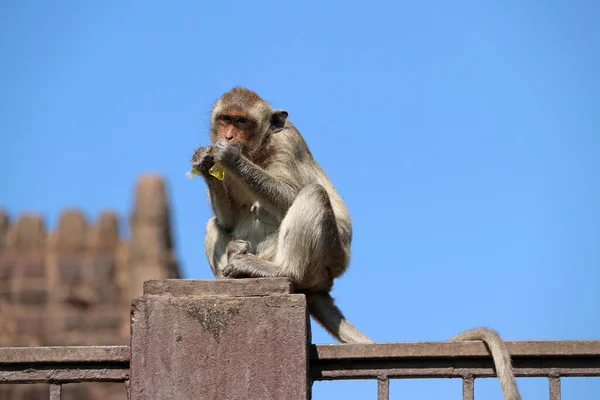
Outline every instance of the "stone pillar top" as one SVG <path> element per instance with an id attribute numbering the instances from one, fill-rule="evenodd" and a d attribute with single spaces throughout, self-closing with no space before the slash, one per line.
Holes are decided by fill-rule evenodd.
<path id="1" fill-rule="evenodd" d="M 291 281 L 286 278 L 255 278 L 251 279 L 219 279 L 205 280 L 183 279 L 151 280 L 144 282 L 144 286 L 143 291 L 144 295 L 155 295 L 179 297 L 186 296 L 212 296 L 235 297 L 255 297 L 279 295 L 292 293 L 292 288 Z"/>
<path id="2" fill-rule="evenodd" d="M 310 325 L 305 295 L 291 293 L 291 282 L 286 279 L 261 278 L 257 279 L 169 280 L 145 281 L 144 296 L 133 298 L 131 310 L 131 324 L 130 400 L 172 400 L 195 399 L 230 400 L 306 400 L 311 398 L 311 379 L 309 373 Z"/>

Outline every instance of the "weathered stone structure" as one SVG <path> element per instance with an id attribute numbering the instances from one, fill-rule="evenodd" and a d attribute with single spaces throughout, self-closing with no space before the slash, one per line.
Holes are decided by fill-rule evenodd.
<path id="1" fill-rule="evenodd" d="M 144 280 L 180 278 L 171 237 L 169 204 L 164 181 L 157 176 L 143 176 L 137 184 L 134 205 L 129 218 L 129 238 L 124 238 L 120 233 L 117 214 L 110 212 L 102 213 L 95 224 L 90 224 L 79 210 L 66 210 L 61 214 L 57 228 L 47 233 L 43 218 L 34 214 L 23 215 L 11 222 L 7 213 L 0 210 L 0 346 L 105 345 L 130 344 L 130 313 L 131 299 L 142 294 Z M 126 400 L 125 390 L 122 384 L 78 384 L 65 386 L 63 400 Z M 35 400 L 48 398 L 48 385 L 0 385 L 0 400 Z"/>
<path id="2" fill-rule="evenodd" d="M 311 382 L 309 376 L 309 352 L 311 340 L 309 317 L 305 295 L 293 293 L 291 281 L 285 278 L 264 278 L 258 279 L 184 280 L 146 281 L 143 295 L 132 299 L 132 328 L 130 375 L 131 400 L 173 400 L 196 399 L 227 400 L 264 400 L 269 399 L 302 400 L 311 399 Z"/>

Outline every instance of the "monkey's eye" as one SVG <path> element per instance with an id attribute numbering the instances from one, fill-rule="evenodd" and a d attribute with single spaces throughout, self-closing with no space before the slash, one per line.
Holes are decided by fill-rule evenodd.
<path id="1" fill-rule="evenodd" d="M 251 126 L 251 122 L 249 119 L 242 117 L 236 119 L 236 127 L 240 129 L 245 130 L 249 129 Z"/>
<path id="2" fill-rule="evenodd" d="M 232 119 L 230 116 L 226 115 L 222 115 L 218 117 L 218 121 L 222 123 L 223 125 L 227 125 L 231 123 L 232 123 Z"/>

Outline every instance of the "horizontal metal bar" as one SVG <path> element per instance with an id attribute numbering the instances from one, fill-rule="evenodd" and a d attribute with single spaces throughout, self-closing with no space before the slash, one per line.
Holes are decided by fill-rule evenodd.
<path id="1" fill-rule="evenodd" d="M 316 381 L 354 379 L 376 379 L 378 375 L 385 374 L 392 378 L 409 378 L 413 379 L 436 378 L 461 378 L 468 375 L 472 375 L 476 378 L 496 378 L 494 367 L 482 368 L 476 368 L 470 364 L 464 367 L 457 366 L 439 367 L 418 366 L 413 368 L 409 367 L 395 367 L 388 364 L 375 365 L 361 365 L 351 367 L 344 365 L 315 365 L 311 370 L 312 379 Z M 572 367 L 564 368 L 549 367 L 545 368 L 515 368 L 515 377 L 546 377 L 555 372 L 565 377 L 600 377 L 600 368 L 578 368 Z"/>
<path id="2" fill-rule="evenodd" d="M 317 345 L 311 347 L 311 372 L 313 380 L 354 379 L 375 379 L 382 374 L 391 378 L 462 378 L 467 377 L 480 378 L 496 376 L 492 359 L 483 342 L 423 342 L 421 343 L 395 343 L 352 345 Z M 540 342 L 508 342 L 507 346 L 511 355 L 516 376 L 525 377 L 545 377 L 553 374 L 563 376 L 600 376 L 600 341 L 542 341 Z"/>
<path id="3" fill-rule="evenodd" d="M 59 347 L 49 346 L 47 347 L 0 347 L 0 364 L 21 363 L 50 363 L 73 362 L 129 362 L 130 358 L 130 346 L 71 346 Z"/>
<path id="4" fill-rule="evenodd" d="M 475 378 L 496 377 L 491 357 L 483 342 L 469 342 L 434 342 L 386 343 L 355 345 L 312 345 L 311 350 L 311 371 L 313 380 L 350 379 L 376 379 L 381 376 L 392 378 L 457 378 L 469 376 Z M 69 382 L 96 381 L 126 381 L 129 377 L 130 346 L 71 346 L 67 347 L 22 347 L 0 348 L 0 383 Z M 514 363 L 516 376 L 524 377 L 547 376 L 600 376 L 600 341 L 520 341 L 506 343 Z"/>
<path id="5" fill-rule="evenodd" d="M 322 360 L 333 359 L 375 358 L 414 357 L 420 358 L 425 357 L 488 357 L 490 353 L 482 341 L 466 341 L 464 342 L 406 342 L 363 344 L 341 344 L 313 345 L 311 357 Z M 554 356 L 600 356 L 600 340 L 574 340 L 570 341 L 507 341 L 506 345 L 511 356 L 519 357 Z"/>
<path id="6" fill-rule="evenodd" d="M 82 365 L 76 365 L 72 368 L 62 368 L 40 369 L 26 368 L 19 370 L 0 370 L 0 384 L 48 383 L 46 382 L 59 383 L 96 382 L 123 382 L 129 379 L 129 368 L 113 368 L 81 369 L 86 367 Z"/>
<path id="7" fill-rule="evenodd" d="M 130 346 L 78 346 L 52 347 L 12 347 L 0 348 L 0 383 L 47 383 L 56 384 L 82 382 L 122 382 L 129 379 Z"/>

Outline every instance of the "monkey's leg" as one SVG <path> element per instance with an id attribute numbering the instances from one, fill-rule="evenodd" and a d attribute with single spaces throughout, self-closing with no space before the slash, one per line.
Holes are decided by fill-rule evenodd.
<path id="1" fill-rule="evenodd" d="M 281 224 L 278 239 L 276 254 L 273 262 L 264 259 L 259 251 L 257 256 L 243 252 L 232 254 L 224 271 L 224 276 L 237 277 L 257 276 L 264 277 L 287 277 L 291 279 L 297 288 L 310 287 L 315 283 L 328 279 L 327 267 L 334 263 L 347 263 L 346 253 L 342 247 L 335 217 L 327 192 L 321 185 L 313 184 L 306 186 L 297 196 Z"/>
<path id="2" fill-rule="evenodd" d="M 280 267 L 274 263 L 247 252 L 250 248 L 250 243 L 244 240 L 235 240 L 228 243 L 226 248 L 227 258 L 227 265 L 223 271 L 223 276 L 230 278 L 272 277 L 280 277 L 284 276 Z"/>
<path id="3" fill-rule="evenodd" d="M 206 228 L 205 243 L 204 241 L 206 255 L 210 266 L 213 273 L 216 278 L 223 278 L 223 270 L 227 264 L 227 245 L 231 240 L 231 236 L 222 228 L 218 225 L 216 217 L 212 217 L 208 222 Z"/>
<path id="4" fill-rule="evenodd" d="M 329 269 L 339 264 L 347 265 L 348 260 L 341 241 L 336 218 L 328 193 L 322 185 L 312 184 L 303 188 L 288 211 L 281 225 L 275 263 L 282 266 L 285 275 L 290 277 L 300 288 L 310 288 L 313 284 L 330 280 Z M 330 284 L 325 289 L 330 290 Z"/>
<path id="5" fill-rule="evenodd" d="M 320 185 L 308 185 L 297 196 L 281 224 L 277 244 L 277 249 L 273 262 L 264 259 L 266 251 L 259 248 L 258 256 L 247 253 L 248 245 L 243 241 L 230 242 L 230 256 L 223 275 L 231 277 L 247 277 L 251 276 L 270 277 L 287 277 L 291 279 L 295 287 L 306 294 L 310 313 L 329 333 L 344 343 L 372 343 L 373 341 L 354 327 L 344 316 L 329 293 L 333 282 L 329 272 L 344 270 L 349 260 L 348 242 L 340 239 L 340 231 L 326 190 Z"/>

